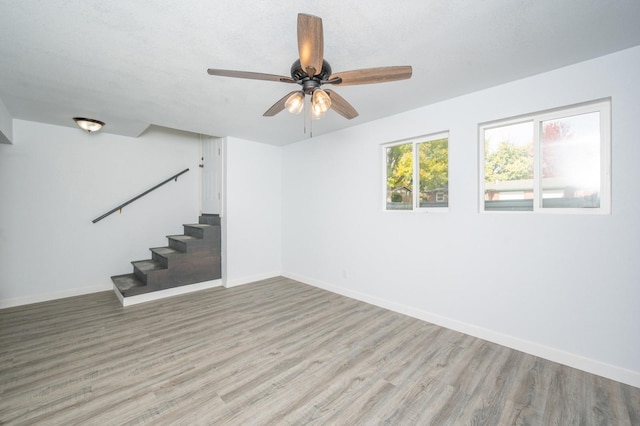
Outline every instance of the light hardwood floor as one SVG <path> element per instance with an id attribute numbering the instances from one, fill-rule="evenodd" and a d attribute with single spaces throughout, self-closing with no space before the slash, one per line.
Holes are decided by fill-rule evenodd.
<path id="1" fill-rule="evenodd" d="M 334 425 L 379 424 L 402 425 L 602 425 L 640 425 L 640 389 L 634 388 L 284 278 L 277 278 L 229 289 L 217 288 L 122 309 L 112 291 L 0 310 L 0 424 L 116 425 L 131 424 Z"/>

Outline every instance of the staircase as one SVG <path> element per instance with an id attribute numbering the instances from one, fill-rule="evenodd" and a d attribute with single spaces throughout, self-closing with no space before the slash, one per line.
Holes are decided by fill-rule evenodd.
<path id="1" fill-rule="evenodd" d="M 130 274 L 119 275 L 111 277 L 116 291 L 120 293 L 122 303 L 128 297 L 136 296 L 191 284 L 220 279 L 221 275 L 221 247 L 220 216 L 206 214 L 199 217 L 199 224 L 184 224 L 184 234 L 167 236 L 169 245 L 164 247 L 151 248 L 152 259 L 131 262 L 133 266 L 134 272 Z"/>

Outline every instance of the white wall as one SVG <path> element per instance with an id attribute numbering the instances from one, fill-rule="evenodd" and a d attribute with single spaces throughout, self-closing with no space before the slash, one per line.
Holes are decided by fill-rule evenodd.
<path id="1" fill-rule="evenodd" d="M 640 83 L 640 47 L 408 112 L 400 115 L 283 147 L 283 273 L 293 278 L 428 320 L 442 325 L 640 387 L 640 199 L 637 188 L 640 177 Z M 597 99 L 612 96 L 613 134 L 613 214 L 604 216 L 552 215 L 478 213 L 478 123 Z M 446 130 L 450 131 L 450 213 L 434 214 L 381 211 L 382 175 L 380 143 Z"/>
<path id="2" fill-rule="evenodd" d="M 78 129 L 24 121 L 14 120 L 14 145 L 0 145 L 0 308 L 113 288 L 110 276 L 133 272 L 131 261 L 151 258 L 149 248 L 168 245 L 166 235 L 183 233 L 181 224 L 197 222 L 199 198 L 199 168 L 200 148 L 197 135 L 152 128 L 138 139 L 101 133 L 88 134 Z M 95 224 L 91 220 L 187 167 L 190 171 L 125 208 L 121 214 L 116 213 Z"/>
<path id="3" fill-rule="evenodd" d="M 236 138 L 228 137 L 225 146 L 226 163 L 225 190 L 225 213 L 223 219 L 223 285 L 228 287 L 280 275 L 281 271 L 281 191 L 282 187 L 281 176 L 281 148 Z"/>
<path id="4" fill-rule="evenodd" d="M 6 107 L 0 99 L 0 143 L 10 144 L 13 143 L 13 119 L 11 115 Z"/>

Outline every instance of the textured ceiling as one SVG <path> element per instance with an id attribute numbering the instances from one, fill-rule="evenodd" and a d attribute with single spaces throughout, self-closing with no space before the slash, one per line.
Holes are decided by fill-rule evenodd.
<path id="1" fill-rule="evenodd" d="M 332 87 L 358 110 L 361 116 L 349 121 L 330 110 L 324 119 L 312 122 L 314 135 L 322 134 L 617 51 L 640 44 L 640 1 L 634 0 L 488 0 L 480 2 L 468 0 L 348 1 L 181 0 L 106 1 L 102 0 L 3 0 L 0 4 L 0 99 L 15 118 L 73 127 L 72 116 L 87 116 L 106 121 L 105 132 L 136 136 L 152 125 L 218 136 L 230 136 L 279 145 L 308 138 L 303 116 L 294 116 L 285 111 L 272 118 L 262 117 L 264 110 L 297 86 L 276 82 L 243 80 L 207 75 L 208 67 L 288 75 L 291 64 L 297 59 L 296 20 L 299 11 L 322 17 L 324 26 L 325 57 L 335 72 L 360 68 L 393 65 L 412 65 L 414 71 L 411 80 L 363 86 Z"/>

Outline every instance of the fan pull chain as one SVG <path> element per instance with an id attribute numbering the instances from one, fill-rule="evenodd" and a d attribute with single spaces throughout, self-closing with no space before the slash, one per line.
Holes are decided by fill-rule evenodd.
<path id="1" fill-rule="evenodd" d="M 307 104 L 306 106 L 307 102 L 306 95 L 304 101 L 305 102 L 304 109 L 303 107 L 303 112 L 302 117 L 303 115 L 304 130 L 304 134 L 308 133 L 307 132 L 307 116 L 306 112 L 308 109 Z"/>
<path id="2" fill-rule="evenodd" d="M 309 116 L 309 137 L 312 138 L 313 138 L 313 125 L 312 106 L 312 98 L 310 95 L 309 100 L 309 107 L 308 109 L 309 113 L 308 118 Z"/>

